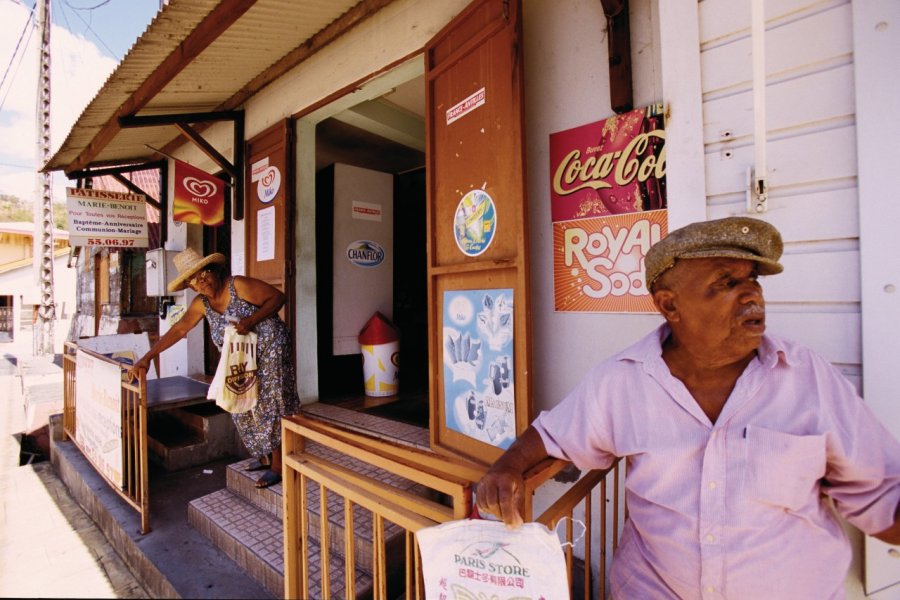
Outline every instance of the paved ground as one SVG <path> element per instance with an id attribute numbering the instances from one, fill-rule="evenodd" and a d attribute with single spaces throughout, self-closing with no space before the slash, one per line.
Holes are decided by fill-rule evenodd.
<path id="1" fill-rule="evenodd" d="M 23 395 L 23 382 L 29 393 L 42 393 L 36 401 L 52 402 L 51 395 L 44 386 L 58 382 L 61 395 L 62 369 L 51 357 L 33 357 L 30 331 L 19 332 L 15 341 L 0 341 L 0 597 L 139 598 L 149 597 L 94 523 L 74 500 L 56 474 L 49 461 L 19 466 L 20 446 L 18 436 L 24 429 L 26 420 Z"/>

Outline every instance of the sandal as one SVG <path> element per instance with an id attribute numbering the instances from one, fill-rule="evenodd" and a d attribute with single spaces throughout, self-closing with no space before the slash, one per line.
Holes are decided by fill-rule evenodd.
<path id="1" fill-rule="evenodd" d="M 282 476 L 270 470 L 266 470 L 263 474 L 256 482 L 256 488 L 266 488 L 278 483 L 282 481 Z"/>
<path id="2" fill-rule="evenodd" d="M 255 460 L 248 465 L 244 470 L 250 472 L 268 469 L 272 466 L 268 462 L 264 463 L 262 462 L 262 458 Z"/>

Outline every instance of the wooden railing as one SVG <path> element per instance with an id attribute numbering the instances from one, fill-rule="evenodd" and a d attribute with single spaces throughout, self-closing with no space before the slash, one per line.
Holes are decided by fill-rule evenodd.
<path id="1" fill-rule="evenodd" d="M 607 566 L 617 547 L 620 531 L 620 523 L 625 520 L 620 499 L 620 469 L 618 460 L 608 469 L 590 471 L 581 478 L 555 502 L 534 520 L 543 524 L 550 529 L 555 529 L 565 519 L 565 554 L 569 577 L 570 589 L 581 591 L 580 598 L 606 598 L 608 594 L 607 583 Z M 581 581 L 574 581 L 574 559 L 579 540 L 581 543 L 583 567 Z M 597 551 L 597 576 L 595 580 L 591 577 L 595 547 Z M 581 526 L 577 533 L 576 539 L 576 524 Z"/>
<path id="2" fill-rule="evenodd" d="M 64 434 L 73 441 L 109 485 L 133 508 L 139 512 L 141 521 L 141 533 L 150 532 L 148 466 L 146 378 L 142 371 L 139 381 L 133 383 L 121 382 L 121 424 L 122 460 L 122 484 L 111 480 L 104 474 L 104 470 L 92 459 L 91 452 L 79 442 L 77 426 L 76 369 L 78 351 L 85 352 L 95 359 L 114 364 L 122 370 L 127 369 L 126 365 L 97 353 L 83 348 L 72 342 L 66 342 L 64 354 L 64 391 L 63 424 Z"/>
<path id="3" fill-rule="evenodd" d="M 389 598 L 423 599 L 421 561 L 414 535 L 420 529 L 471 515 L 473 489 L 486 467 L 364 435 L 346 428 L 300 415 L 282 419 L 285 588 L 285 598 L 355 598 L 363 596 L 381 600 Z M 586 474 L 534 520 L 554 529 L 566 516 L 566 558 L 572 585 L 576 551 L 580 549 L 584 564 L 582 581 L 575 582 L 586 598 L 605 598 L 607 557 L 614 551 L 619 530 L 618 467 Z M 568 466 L 564 461 L 547 460 L 526 474 L 525 518 L 532 521 L 535 490 Z M 361 518 L 371 533 L 361 547 L 358 531 Z M 586 529 L 583 543 L 576 536 L 575 523 L 583 523 Z M 597 576 L 591 577 L 594 549 L 598 547 Z M 614 473 L 613 484 L 607 485 L 607 473 Z"/>

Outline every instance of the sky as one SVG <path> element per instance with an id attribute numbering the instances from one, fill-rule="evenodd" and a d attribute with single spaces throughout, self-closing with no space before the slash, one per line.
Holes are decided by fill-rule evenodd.
<path id="1" fill-rule="evenodd" d="M 141 35 L 158 12 L 160 0 L 51 0 L 51 156 L 59 148 L 76 120 L 133 44 Z M 37 11 L 34 0 L 0 0 L 0 131 L 0 194 L 10 194 L 27 200 L 36 197 L 38 157 L 36 116 L 38 61 Z M 65 186 L 75 184 L 57 171 L 52 180 L 53 202 L 65 202 Z"/>

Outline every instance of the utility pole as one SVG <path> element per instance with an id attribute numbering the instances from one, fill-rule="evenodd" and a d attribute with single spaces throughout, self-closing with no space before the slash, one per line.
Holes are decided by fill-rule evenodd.
<path id="1" fill-rule="evenodd" d="M 54 350 L 55 311 L 53 281 L 53 237 L 52 192 L 50 174 L 39 170 L 37 174 L 37 198 L 34 205 L 35 244 L 34 258 L 37 265 L 38 286 L 40 291 L 40 302 L 37 321 L 34 331 L 34 355 L 52 355 Z M 51 29 L 50 0 L 37 0 L 40 37 L 37 101 L 37 147 L 38 169 L 47 163 L 50 157 L 50 117 L 51 95 L 50 66 L 50 35 Z"/>

